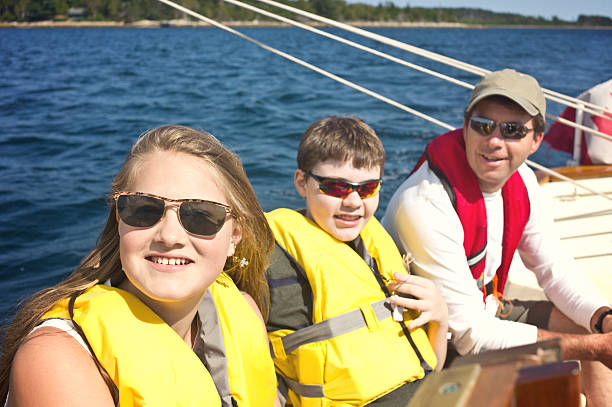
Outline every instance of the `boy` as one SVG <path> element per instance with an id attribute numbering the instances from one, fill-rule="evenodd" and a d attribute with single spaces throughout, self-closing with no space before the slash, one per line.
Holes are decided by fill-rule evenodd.
<path id="1" fill-rule="evenodd" d="M 406 273 L 402 259 L 391 238 L 373 216 L 378 204 L 385 154 L 382 144 L 372 129 L 357 117 L 329 117 L 313 123 L 305 133 L 299 145 L 294 185 L 306 202 L 306 209 L 298 211 L 280 208 L 267 215 L 277 243 L 268 274 L 270 289 L 270 314 L 267 326 L 277 372 L 288 388 L 288 402 L 294 406 L 357 405 L 372 404 L 395 406 L 405 404 L 424 376 L 434 368 L 443 364 L 446 350 L 447 315 L 446 305 L 430 281 Z M 407 307 L 406 312 L 392 312 L 398 306 Z M 395 291 L 412 297 L 398 297 Z M 420 327 L 428 323 L 428 332 Z"/>

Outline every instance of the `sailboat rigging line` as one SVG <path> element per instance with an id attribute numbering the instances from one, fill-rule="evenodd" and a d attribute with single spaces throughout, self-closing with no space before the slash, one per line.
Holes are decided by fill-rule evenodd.
<path id="1" fill-rule="evenodd" d="M 454 127 L 437 119 L 406 106 L 400 103 L 331 73 L 300 59 L 267 45 L 236 30 L 226 25 L 204 16 L 169 0 L 158 0 L 158 1 L 232 34 L 282 57 L 314 71 L 320 74 L 359 91 L 418 117 L 428 121 L 448 130 L 454 130 Z M 529 160 L 524 161 L 531 166 L 540 169 L 546 173 L 569 182 L 594 194 L 599 195 L 607 199 L 612 200 L 612 198 L 591 189 L 554 171 Z"/>
<path id="2" fill-rule="evenodd" d="M 269 17 L 334 40 L 405 66 L 469 89 L 473 89 L 475 86 L 468 83 L 420 66 L 368 47 L 318 29 L 313 27 L 279 15 L 256 7 L 238 0 L 225 0 L 225 2 L 241 7 L 262 15 Z M 589 127 L 583 126 L 570 121 L 564 120 L 552 115 L 546 116 L 553 120 L 559 121 L 564 124 L 612 141 L 612 137 Z M 579 104 L 571 103 L 575 99 L 556 92 L 550 91 L 551 95 L 549 99 L 562 104 L 575 108 L 579 108 Z M 604 118 L 608 120 L 612 120 L 611 116 L 606 116 L 602 113 L 587 108 L 586 105 L 591 105 L 601 110 L 606 110 L 599 106 L 588 103 L 583 103 L 581 109 L 586 112 Z M 256 0 L 273 5 L 277 5 L 276 2 L 269 0 Z M 401 44 L 429 53 L 428 51 L 399 42 Z M 289 11 L 294 11 L 292 6 L 281 7 Z M 305 16 L 310 16 L 311 13 L 304 12 Z M 383 36 L 379 36 L 388 40 L 395 41 Z M 373 34 L 369 32 L 364 30 L 365 33 Z M 322 21 L 327 19 L 320 17 Z M 434 53 L 430 54 L 439 55 Z"/>
<path id="3" fill-rule="evenodd" d="M 256 7 L 238 0 L 225 0 L 225 2 L 241 7 L 262 15 L 269 17 L 334 40 L 405 66 L 469 89 L 473 89 L 475 86 L 468 83 L 420 66 L 360 44 L 296 21 Z M 600 131 L 551 115 L 546 115 L 549 119 L 561 122 L 564 124 L 612 141 L 612 137 Z M 574 108 L 579 108 L 579 104 L 571 103 L 575 99 L 556 92 L 550 91 L 553 95 L 549 96 L 550 100 L 567 105 Z M 591 114 L 602 117 L 608 120 L 612 120 L 611 116 L 606 116 L 602 113 L 586 108 L 586 103 L 582 106 L 582 110 Z M 270 0 L 256 0 L 267 4 L 280 7 L 280 3 Z M 289 6 L 281 7 L 289 11 L 300 10 Z M 309 17 L 311 13 L 304 12 L 299 14 Z M 318 16 L 321 22 L 326 22 L 326 18 Z M 375 34 L 374 35 L 390 40 L 389 38 Z M 416 47 L 413 47 L 419 50 L 429 52 Z M 408 44 L 398 42 L 401 44 L 409 46 Z M 371 34 L 370 32 L 363 30 L 365 32 Z M 601 110 L 603 107 L 597 107 Z M 568 98 L 567 102 L 564 98 Z"/>
<path id="4" fill-rule="evenodd" d="M 547 117 L 555 121 L 557 121 L 567 126 L 577 128 L 583 131 L 588 132 L 592 134 L 605 139 L 612 142 L 612 136 L 592 128 L 587 127 L 583 125 L 573 122 L 564 118 L 551 115 L 547 114 Z"/>
<path id="5" fill-rule="evenodd" d="M 573 98 L 556 92 L 550 91 L 550 92 L 556 94 L 554 95 L 550 94 L 546 97 L 550 100 L 564 105 L 575 109 L 579 109 L 594 116 L 598 116 L 607 120 L 612 120 L 612 112 L 605 107 L 592 104 L 592 103 Z M 591 106 L 595 108 L 589 108 L 588 106 Z"/>
<path id="6" fill-rule="evenodd" d="M 609 196 L 604 193 L 596 191 L 572 179 L 545 167 L 530 160 L 524 161 L 529 165 L 546 173 L 583 189 L 587 191 L 611 201 L 612 201 L 612 196 Z"/>
<path id="7" fill-rule="evenodd" d="M 367 52 L 413 69 L 444 80 L 469 89 L 473 89 L 474 85 L 423 67 L 366 46 L 324 31 L 288 18 L 267 11 L 237 0 L 224 0 L 224 2 L 229 3 L 286 23 L 303 29 L 334 40 Z"/>
<path id="8" fill-rule="evenodd" d="M 308 12 L 294 7 L 271 0 L 254 0 L 280 8 L 311 19 L 320 22 L 348 31 L 403 50 L 446 64 L 453 67 L 467 71 L 476 75 L 482 76 L 490 71 L 440 54 L 439 54 L 414 46 L 359 28 Z"/>
<path id="9" fill-rule="evenodd" d="M 595 115 L 612 121 L 612 108 L 609 108 L 579 99 L 568 96 L 561 93 L 550 90 L 547 90 L 548 94 L 550 95 L 549 99 L 554 101 L 574 108 L 578 108 L 590 114 Z M 564 101 L 559 101 L 560 98 Z"/>
<path id="10" fill-rule="evenodd" d="M 356 27 L 324 17 L 284 4 L 271 0 L 253 0 L 266 4 L 283 9 L 313 20 L 348 31 L 353 33 L 403 50 L 471 73 L 476 75 L 483 76 L 491 71 L 471 64 L 408 44 Z M 589 103 L 543 88 L 542 91 L 548 96 L 556 97 L 555 101 L 561 104 L 568 105 L 569 101 L 582 104 L 586 107 L 597 110 L 588 112 L 600 116 L 602 112 L 612 113 L 601 106 Z M 600 117 L 608 118 L 605 115 Z"/>
<path id="11" fill-rule="evenodd" d="M 453 130 L 454 127 L 430 116 L 413 109 L 373 91 L 347 80 L 300 59 L 258 41 L 244 34 L 225 25 L 179 5 L 169 0 L 157 0 L 192 16 L 233 34 L 262 48 L 323 75 L 352 88 L 407 112 L 435 124 L 448 130 Z"/>

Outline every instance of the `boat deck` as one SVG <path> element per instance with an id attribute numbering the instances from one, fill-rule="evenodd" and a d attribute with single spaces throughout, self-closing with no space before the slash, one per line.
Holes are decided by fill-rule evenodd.
<path id="1" fill-rule="evenodd" d="M 560 237 L 563 249 L 568 251 L 576 260 L 580 269 L 589 276 L 604 295 L 612 302 L 612 201 L 584 190 L 564 181 L 550 180 L 543 176 L 541 186 L 545 198 L 550 200 L 550 206 L 557 231 Z M 524 267 L 517 254 L 510 269 L 509 282 L 505 295 L 510 298 L 539 299 L 546 298 L 538 285 L 534 274 Z M 612 197 L 612 166 L 593 166 L 589 167 L 568 167 L 559 171 L 594 190 Z"/>

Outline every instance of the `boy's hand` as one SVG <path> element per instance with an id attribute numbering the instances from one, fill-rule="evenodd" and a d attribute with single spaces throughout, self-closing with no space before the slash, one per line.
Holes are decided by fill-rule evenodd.
<path id="1" fill-rule="evenodd" d="M 448 312 L 446 304 L 432 281 L 422 277 L 400 273 L 394 273 L 395 282 L 388 285 L 389 290 L 394 291 L 400 294 L 413 296 L 408 298 L 398 295 L 394 295 L 390 297 L 391 304 L 395 304 L 403 307 L 420 311 L 420 315 L 406 326 L 410 329 L 413 329 L 424 325 L 430 322 L 436 322 L 446 325 L 448 318 Z"/>

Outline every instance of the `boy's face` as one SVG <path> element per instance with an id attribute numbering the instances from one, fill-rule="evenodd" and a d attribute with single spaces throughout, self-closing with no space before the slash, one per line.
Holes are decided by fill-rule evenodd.
<path id="1" fill-rule="evenodd" d="M 299 194 L 306 200 L 307 216 L 315 222 L 318 226 L 337 239 L 343 241 L 350 241 L 354 240 L 376 211 L 379 201 L 379 193 L 363 200 L 355 190 L 343 199 L 325 194 L 320 191 L 319 184 L 313 177 L 307 176 L 305 172 L 299 169 L 294 174 L 294 183 Z M 357 169 L 349 162 L 331 160 L 319 163 L 311 170 L 312 174 L 321 177 L 333 178 L 355 183 L 371 180 L 379 179 L 381 171 L 379 167 Z"/>

